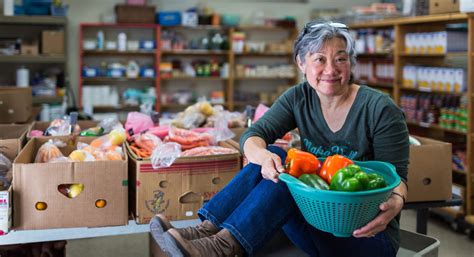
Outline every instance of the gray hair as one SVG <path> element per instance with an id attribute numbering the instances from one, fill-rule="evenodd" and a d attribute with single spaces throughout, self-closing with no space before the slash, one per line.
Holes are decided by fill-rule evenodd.
<path id="1" fill-rule="evenodd" d="M 350 34 L 346 25 L 339 23 L 327 22 L 319 23 L 314 21 L 306 24 L 304 28 L 297 37 L 294 43 L 294 60 L 297 61 L 297 57 L 301 62 L 305 62 L 304 58 L 308 53 L 312 54 L 318 52 L 324 45 L 327 41 L 333 38 L 340 38 L 346 42 L 346 50 L 349 56 L 351 67 L 352 69 L 356 64 L 355 42 Z"/>

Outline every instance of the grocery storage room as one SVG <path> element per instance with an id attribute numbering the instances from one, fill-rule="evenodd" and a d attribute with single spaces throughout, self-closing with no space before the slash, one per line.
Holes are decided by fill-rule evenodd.
<path id="1" fill-rule="evenodd" d="M 0 25 L 0 257 L 126 257 L 235 256 L 402 257 L 415 256 L 474 257 L 474 14 L 474 2 L 466 0 L 363 0 L 341 1 L 317 0 L 81 0 L 1 0 Z"/>

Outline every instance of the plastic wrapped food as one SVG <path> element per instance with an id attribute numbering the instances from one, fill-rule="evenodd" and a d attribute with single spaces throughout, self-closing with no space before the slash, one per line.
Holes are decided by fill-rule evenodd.
<path id="1" fill-rule="evenodd" d="M 36 155 L 35 162 L 36 163 L 47 163 L 57 158 L 64 157 L 64 156 L 54 142 L 50 140 L 42 145 L 39 149 Z"/>

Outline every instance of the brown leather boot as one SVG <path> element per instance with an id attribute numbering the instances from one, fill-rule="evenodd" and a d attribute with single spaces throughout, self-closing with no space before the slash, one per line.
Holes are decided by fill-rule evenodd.
<path id="1" fill-rule="evenodd" d="M 226 257 L 243 256 L 244 251 L 241 245 L 227 229 L 223 229 L 216 234 L 211 236 L 193 240 L 188 240 L 182 237 L 179 231 L 175 229 L 169 229 L 166 234 L 171 235 L 174 239 L 182 253 L 186 256 L 199 257 Z"/>
<path id="2" fill-rule="evenodd" d="M 195 227 L 175 228 L 163 214 L 157 214 L 154 222 L 160 222 L 154 226 L 156 227 L 159 225 L 161 226 L 161 231 L 165 232 L 172 228 L 177 230 L 183 238 L 189 240 L 198 239 L 216 234 L 221 228 L 216 227 L 213 223 L 207 220 L 204 221 Z"/>

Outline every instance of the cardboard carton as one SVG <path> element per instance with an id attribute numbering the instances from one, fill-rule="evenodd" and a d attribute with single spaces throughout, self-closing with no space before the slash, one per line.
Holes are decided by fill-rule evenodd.
<path id="1" fill-rule="evenodd" d="M 62 31 L 50 30 L 44 30 L 46 31 L 42 31 L 41 52 L 42 54 L 55 55 L 60 55 L 64 54 L 64 32 Z"/>
<path id="2" fill-rule="evenodd" d="M 124 160 L 108 161 L 78 162 L 44 163 L 33 163 L 39 147 L 49 139 L 33 138 L 26 145 L 15 160 L 13 164 L 14 229 L 41 229 L 75 227 L 94 227 L 118 225 L 124 225 L 128 223 L 128 203 L 127 194 L 128 190 L 127 171 L 127 155 Z M 66 184 L 75 184 L 80 183 L 84 185 L 83 191 L 74 198 L 69 198 L 60 192 L 60 186 Z M 60 149 L 65 156 L 74 150 L 75 146 L 67 146 Z M 96 201 L 102 199 L 106 201 L 105 207 L 101 208 L 96 207 Z M 46 203 L 46 210 L 39 210 L 35 207 L 38 202 Z M 78 141 L 91 142 L 91 138 L 82 138 Z"/>
<path id="3" fill-rule="evenodd" d="M 459 12 L 460 10 L 460 1 L 458 0 L 430 0 L 429 3 L 429 14 L 433 14 L 452 13 Z"/>
<path id="4" fill-rule="evenodd" d="M 30 126 L 29 124 L 23 124 L 19 125 L 13 124 L 0 124 L 0 153 L 4 155 L 9 159 L 13 161 L 20 151 L 26 142 L 26 134 Z"/>
<path id="5" fill-rule="evenodd" d="M 410 145 L 410 154 L 408 170 L 408 186 L 409 188 L 407 201 L 410 202 L 446 200 L 452 197 L 451 191 L 452 189 L 452 147 L 450 143 L 444 142 L 422 137 L 414 137 L 421 142 L 420 146 Z"/>
<path id="6" fill-rule="evenodd" d="M 39 130 L 44 132 L 50 125 L 52 123 L 48 121 L 35 121 L 32 125 L 28 131 L 27 136 L 28 139 L 31 139 L 30 134 L 32 130 Z M 98 121 L 88 120 L 78 120 L 77 123 L 81 131 L 98 125 Z M 72 134 L 67 136 L 56 136 L 65 140 L 73 139 L 71 138 L 73 138 Z M 53 136 L 38 136 L 40 137 L 35 137 L 38 138 L 53 138 Z"/>
<path id="7" fill-rule="evenodd" d="M 0 123 L 19 123 L 26 122 L 30 117 L 32 113 L 32 88 L 4 87 L 0 87 Z"/>
<path id="8" fill-rule="evenodd" d="M 235 175 L 241 168 L 241 157 L 240 153 L 198 157 L 180 157 L 169 167 L 154 170 L 149 159 L 145 160 L 136 157 L 132 151 L 128 150 L 129 156 L 130 198 L 130 206 L 137 222 L 140 223 L 148 223 L 155 214 L 162 213 L 166 215 L 170 220 L 178 220 L 193 219 L 197 218 L 197 212 L 202 205 L 203 201 L 207 201 L 226 185 Z M 221 142 L 220 145 L 226 147 L 235 149 L 232 145 L 227 142 Z"/>

